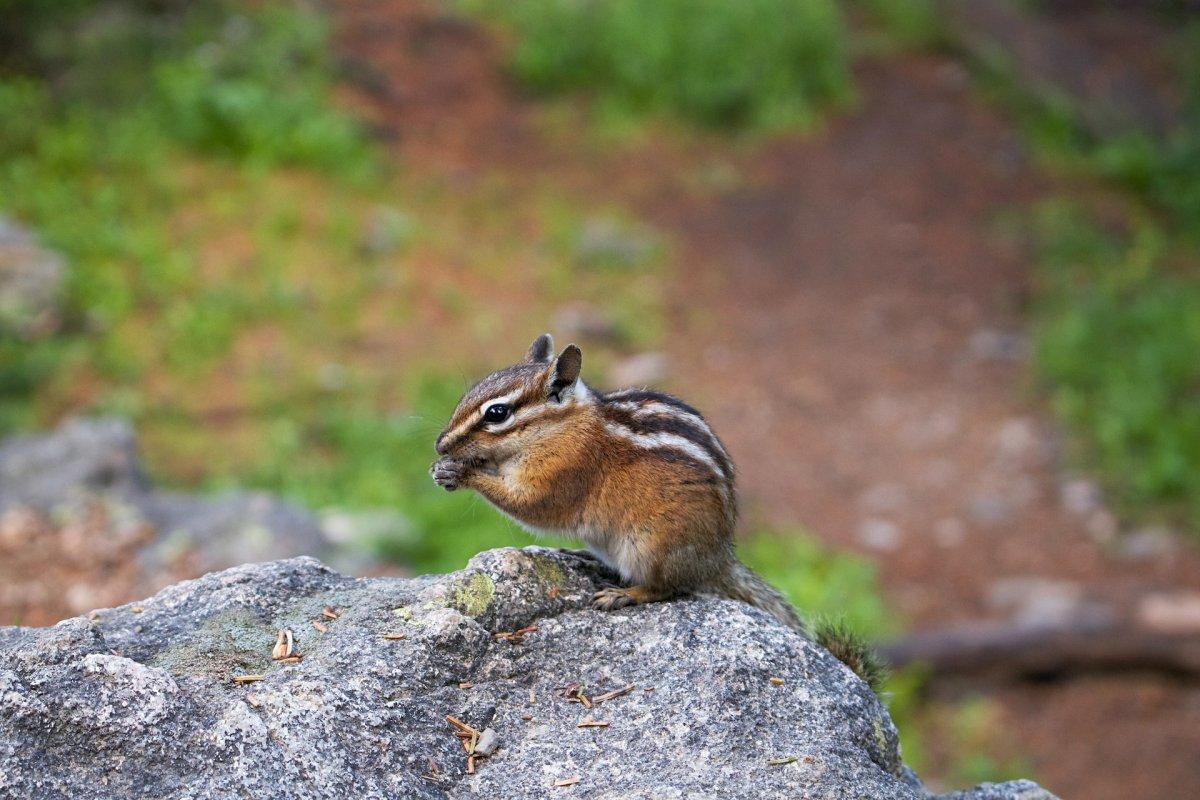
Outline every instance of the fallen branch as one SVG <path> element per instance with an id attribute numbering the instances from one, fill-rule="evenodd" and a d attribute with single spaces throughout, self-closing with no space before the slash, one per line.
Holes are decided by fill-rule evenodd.
<path id="1" fill-rule="evenodd" d="M 1200 631 L 1174 632 L 1153 629 L 1127 621 L 1094 621 L 1076 620 L 1056 625 L 993 624 L 962 626 L 911 635 L 881 646 L 880 653 L 893 667 L 900 668 L 917 664 L 924 665 L 935 676 L 973 675 L 1009 679 L 1048 679 L 1086 673 L 1154 671 L 1192 679 L 1200 679 Z"/>

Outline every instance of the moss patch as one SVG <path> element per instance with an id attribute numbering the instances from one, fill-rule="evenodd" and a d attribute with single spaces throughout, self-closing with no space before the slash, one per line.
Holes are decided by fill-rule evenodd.
<path id="1" fill-rule="evenodd" d="M 263 671 L 271 665 L 270 653 L 275 634 L 271 627 L 246 611 L 233 611 L 213 616 L 183 643 L 164 650 L 153 659 L 151 666 L 163 668 L 175 676 L 204 676 L 224 679 L 236 674 Z"/>
<path id="2" fill-rule="evenodd" d="M 561 566 L 554 560 L 546 556 L 538 554 L 531 554 L 530 558 L 539 581 L 547 587 L 560 587 L 566 582 L 566 575 Z"/>
<path id="3" fill-rule="evenodd" d="M 465 614 L 471 617 L 481 616 L 488 609 L 495 594 L 495 583 L 488 575 L 481 573 L 476 573 L 453 589 L 453 604 L 459 608 Z"/>

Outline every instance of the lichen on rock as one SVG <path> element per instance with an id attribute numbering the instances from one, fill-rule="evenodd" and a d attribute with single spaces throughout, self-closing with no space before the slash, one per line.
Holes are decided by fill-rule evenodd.
<path id="1" fill-rule="evenodd" d="M 454 604 L 470 617 L 478 617 L 484 614 L 490 605 L 495 595 L 495 583 L 488 575 L 481 573 L 474 573 L 454 587 L 453 594 Z"/>

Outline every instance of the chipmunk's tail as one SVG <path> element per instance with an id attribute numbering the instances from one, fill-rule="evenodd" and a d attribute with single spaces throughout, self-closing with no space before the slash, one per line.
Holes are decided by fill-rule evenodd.
<path id="1" fill-rule="evenodd" d="M 889 675 L 887 666 L 874 649 L 858 634 L 841 622 L 822 621 L 816 625 L 815 641 L 826 648 L 872 688 L 876 695 L 880 692 Z"/>
<path id="2" fill-rule="evenodd" d="M 788 626 L 827 649 L 877 692 L 886 678 L 887 668 L 866 641 L 843 624 L 836 622 L 822 622 L 811 632 L 789 601 L 777 590 L 751 569 L 738 561 L 719 587 L 721 595 L 750 604 L 767 612 Z"/>
<path id="3" fill-rule="evenodd" d="M 812 638 L 810 633 L 792 605 L 781 593 L 748 567 L 737 560 L 732 568 L 728 573 L 719 587 L 721 595 L 750 604 L 767 612 L 789 627 L 799 632 L 807 638 Z"/>

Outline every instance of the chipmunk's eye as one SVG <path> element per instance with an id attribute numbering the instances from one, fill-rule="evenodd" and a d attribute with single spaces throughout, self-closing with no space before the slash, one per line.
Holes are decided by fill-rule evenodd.
<path id="1" fill-rule="evenodd" d="M 491 424 L 500 423 L 506 420 L 511 415 L 511 409 L 507 404 L 501 403 L 496 403 L 489 406 L 485 411 L 483 417 L 484 421 Z"/>

